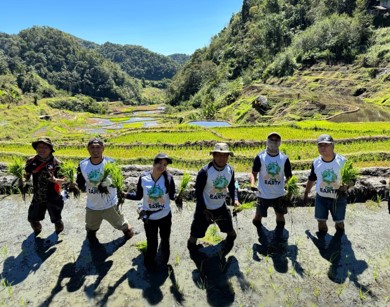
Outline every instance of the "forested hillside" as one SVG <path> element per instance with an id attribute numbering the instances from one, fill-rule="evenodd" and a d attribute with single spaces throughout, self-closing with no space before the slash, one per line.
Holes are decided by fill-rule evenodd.
<path id="1" fill-rule="evenodd" d="M 4 103 L 20 101 L 22 97 L 33 96 L 35 100 L 43 98 L 67 95 L 83 95 L 88 96 L 95 100 L 119 100 L 130 103 L 143 103 L 141 88 L 147 86 L 166 87 L 172 77 L 176 72 L 180 64 L 169 57 L 154 53 L 144 48 L 137 46 L 106 44 L 100 45 L 80 39 L 56 29 L 48 27 L 34 27 L 22 31 L 16 35 L 9 35 L 5 33 L 0 33 L 0 101 Z"/>
<path id="2" fill-rule="evenodd" d="M 195 52 L 174 78 L 168 91 L 169 104 L 185 109 L 197 108 L 201 111 L 191 115 L 195 118 L 227 118 L 235 116 L 234 120 L 249 121 L 251 116 L 257 119 L 269 116 L 274 117 L 295 104 L 295 110 L 291 109 L 287 112 L 299 119 L 303 104 L 312 103 L 327 104 L 324 93 L 365 99 L 378 105 L 390 105 L 390 19 L 388 11 L 379 11 L 374 7 L 380 1 L 354 0 L 244 0 L 241 11 L 233 16 L 227 26 L 218 34 L 213 37 L 210 45 Z M 331 111 L 327 110 L 327 115 L 337 114 L 337 108 Z M 264 95 L 265 99 L 260 99 L 259 95 Z"/>

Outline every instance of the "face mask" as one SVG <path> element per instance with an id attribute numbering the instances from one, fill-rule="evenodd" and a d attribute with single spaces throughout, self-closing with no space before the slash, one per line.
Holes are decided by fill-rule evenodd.
<path id="1" fill-rule="evenodd" d="M 272 153 L 278 153 L 279 151 L 280 141 L 274 142 L 276 141 L 272 141 L 268 139 L 267 138 L 267 142 L 266 144 L 267 148 L 267 152 Z"/>

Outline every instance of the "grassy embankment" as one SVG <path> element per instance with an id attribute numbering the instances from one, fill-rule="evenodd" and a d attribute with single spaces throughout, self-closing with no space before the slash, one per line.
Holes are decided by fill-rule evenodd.
<path id="1" fill-rule="evenodd" d="M 337 123 L 325 121 L 303 121 L 292 124 L 274 125 L 266 124 L 254 126 L 238 126 L 208 129 L 189 125 L 178 125 L 173 119 L 160 114 L 146 114 L 147 118 L 152 116 L 161 124 L 154 128 L 141 128 L 139 123 L 124 124 L 120 129 L 100 126 L 97 118 L 110 119 L 112 123 L 118 124 L 132 116 L 134 108 L 114 106 L 116 115 L 99 116 L 95 114 L 80 113 L 51 109 L 43 104 L 38 106 L 26 105 L 8 107 L 1 106 L 4 116 L 1 122 L 0 139 L 0 161 L 9 163 L 14 155 L 26 157 L 35 154 L 30 144 L 35 138 L 44 135 L 52 138 L 56 146 L 56 155 L 63 160 L 79 160 L 88 155 L 84 144 L 94 135 L 100 134 L 108 144 L 105 154 L 114 158 L 124 164 L 148 164 L 159 151 L 167 152 L 174 160 L 172 167 L 188 170 L 197 170 L 210 159 L 209 153 L 216 141 L 229 142 L 236 156 L 230 160 L 238 172 L 249 172 L 254 156 L 265 146 L 264 142 L 269 132 L 277 130 L 284 139 L 280 149 L 288 154 L 295 169 L 308 169 L 312 159 L 319 155 L 314 142 L 321 133 L 329 133 L 337 140 L 336 151 L 352 159 L 357 167 L 390 166 L 390 122 L 352 123 Z M 38 116 L 43 113 L 48 114 L 53 118 L 49 121 L 40 120 Z"/>

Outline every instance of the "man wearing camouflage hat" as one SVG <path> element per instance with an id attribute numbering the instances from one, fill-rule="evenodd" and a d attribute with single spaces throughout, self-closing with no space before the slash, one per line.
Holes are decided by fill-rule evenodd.
<path id="1" fill-rule="evenodd" d="M 36 150 L 37 154 L 27 160 L 25 168 L 25 180 L 28 181 L 32 176 L 33 182 L 33 198 L 28 210 L 28 220 L 35 234 L 38 235 L 42 230 L 42 226 L 40 222 L 44 219 L 46 211 L 48 211 L 51 221 L 55 226 L 55 232 L 58 234 L 63 231 L 64 227 L 61 214 L 64 205 L 64 201 L 60 193 L 61 188 L 61 184 L 65 182 L 65 179 L 59 178 L 60 166 L 60 161 L 56 159 L 53 155 L 54 150 L 52 142 L 49 138 L 40 138 L 32 143 L 32 147 Z"/>

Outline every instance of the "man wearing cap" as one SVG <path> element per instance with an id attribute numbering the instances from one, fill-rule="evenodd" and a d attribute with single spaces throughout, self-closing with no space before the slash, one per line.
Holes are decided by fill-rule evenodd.
<path id="1" fill-rule="evenodd" d="M 32 175 L 33 181 L 33 198 L 28 210 L 28 220 L 35 234 L 38 235 L 42 230 L 42 226 L 40 222 L 44 219 L 46 211 L 48 211 L 51 222 L 54 223 L 56 233 L 58 234 L 63 231 L 64 227 L 61 214 L 63 209 L 64 203 L 63 199 L 60 193 L 61 188 L 61 184 L 65 182 L 65 179 L 59 178 L 60 162 L 53 155 L 54 150 L 51 140 L 48 138 L 40 138 L 32 143 L 32 147 L 36 150 L 37 154 L 27 160 L 25 168 L 25 180 L 28 181 Z"/>
<path id="2" fill-rule="evenodd" d="M 139 178 L 137 186 L 136 192 L 127 193 L 125 197 L 132 200 L 142 200 L 138 207 L 139 217 L 143 222 L 147 240 L 147 248 L 145 254 L 144 261 L 145 267 L 152 270 L 156 269 L 158 264 L 155 259 L 157 254 L 158 246 L 158 233 L 160 230 L 161 245 L 161 264 L 164 265 L 168 263 L 170 252 L 170 239 L 172 219 L 170 200 L 176 200 L 176 205 L 180 208 L 182 204 L 181 201 L 175 198 L 175 184 L 172 176 L 167 170 L 167 166 L 172 163 L 172 159 L 164 153 L 158 153 L 153 160 L 153 167 L 151 171 L 144 172 Z"/>
<path id="3" fill-rule="evenodd" d="M 253 162 L 252 171 L 250 175 L 250 179 L 251 189 L 257 192 L 258 201 L 257 202 L 256 212 L 252 222 L 257 229 L 259 237 L 261 237 L 262 229 L 262 218 L 267 216 L 268 207 L 272 206 L 274 209 L 276 217 L 276 225 L 275 234 L 278 238 L 282 236 L 285 224 L 285 220 L 284 216 L 287 212 L 287 205 L 284 201 L 284 197 L 286 193 L 285 188 L 285 184 L 292 175 L 291 166 L 289 159 L 285 154 L 279 151 L 281 140 L 280 134 L 276 132 L 272 132 L 267 136 L 266 149 L 260 152 L 255 158 Z M 256 183 L 257 178 L 258 179 L 257 186 Z"/>
<path id="4" fill-rule="evenodd" d="M 349 186 L 353 186 L 355 183 L 351 183 L 341 186 L 341 170 L 346 161 L 346 158 L 334 152 L 334 140 L 329 134 L 322 134 L 317 141 L 318 149 L 320 156 L 312 162 L 311 169 L 304 194 L 304 202 L 307 202 L 309 192 L 316 182 L 315 214 L 318 224 L 319 235 L 323 236 L 327 233 L 328 229 L 326 222 L 328 218 L 328 213 L 330 212 L 335 223 L 336 232 L 340 233 L 344 232 L 344 223 L 347 201 L 346 193 L 339 193 L 339 191 L 346 191 Z"/>
<path id="5" fill-rule="evenodd" d="M 126 240 L 130 239 L 134 234 L 130 225 L 125 219 L 117 206 L 118 200 L 116 188 L 111 186 L 111 180 L 109 176 L 103 180 L 104 170 L 104 165 L 108 163 L 114 163 L 113 159 L 103 156 L 104 148 L 104 144 L 102 140 L 98 138 L 93 138 L 88 143 L 87 147 L 90 157 L 81 161 L 77 170 L 77 177 L 76 181 L 79 188 L 87 193 L 85 225 L 87 233 L 87 238 L 92 246 L 99 243 L 96 234 L 103 220 L 108 221 L 115 229 L 122 230 Z M 100 185 L 106 188 L 107 194 L 97 187 Z"/>
<path id="6" fill-rule="evenodd" d="M 213 160 L 201 169 L 198 173 L 195 185 L 196 203 L 196 207 L 191 229 L 191 233 L 187 245 L 192 259 L 196 262 L 195 258 L 197 255 L 199 246 L 196 245 L 197 239 L 204 237 L 208 226 L 214 222 L 218 225 L 221 232 L 227 233 L 226 239 L 222 243 L 220 254 L 221 262 L 232 248 L 237 235 L 233 227 L 231 211 L 227 208 L 226 200 L 229 193 L 232 205 L 236 206 L 240 205 L 235 188 L 234 170 L 228 163 L 229 156 L 233 156 L 233 152 L 229 151 L 227 143 L 216 143 L 214 149 L 209 153 L 213 155 Z"/>

